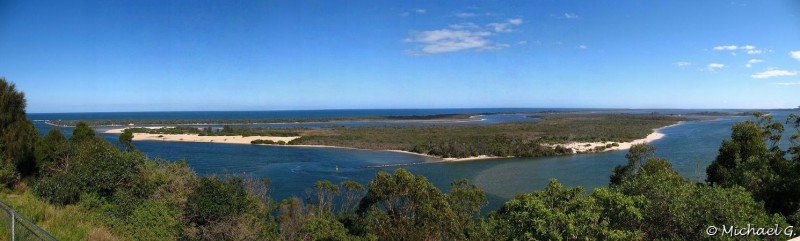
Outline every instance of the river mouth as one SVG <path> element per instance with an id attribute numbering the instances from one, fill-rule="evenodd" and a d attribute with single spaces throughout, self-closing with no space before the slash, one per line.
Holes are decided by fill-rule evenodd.
<path id="1" fill-rule="evenodd" d="M 400 167 L 425 176 L 440 189 L 449 190 L 449 184 L 455 179 L 466 179 L 482 188 L 490 199 L 488 210 L 494 209 L 514 195 L 543 189 L 552 177 L 567 186 L 583 186 L 587 191 L 599 187 L 606 187 L 613 167 L 625 163 L 625 151 L 614 151 L 602 153 L 533 158 L 508 158 L 461 162 L 443 162 L 420 165 L 396 166 L 381 168 L 370 168 L 379 165 L 434 162 L 439 159 L 396 152 L 329 148 L 292 147 L 204 143 L 145 141 L 135 141 L 136 147 L 149 156 L 161 158 L 169 161 L 186 160 L 190 167 L 200 175 L 238 175 L 260 178 L 271 178 L 273 185 L 270 195 L 277 200 L 292 196 L 303 196 L 316 180 L 329 180 L 336 183 L 350 179 L 366 185 L 379 171 L 392 171 Z M 713 120 L 692 121 L 660 130 L 666 137 L 650 143 L 658 148 L 657 156 L 671 160 L 676 170 L 688 179 L 705 180 L 705 167 L 715 158 L 720 141 L 729 137 L 731 124 L 745 120 L 749 117 L 721 117 Z M 42 134 L 52 127 L 37 121 L 36 125 Z M 779 121 L 790 113 L 777 111 L 773 113 Z M 100 134 L 110 141 L 116 142 L 117 134 Z M 61 128 L 67 133 L 71 132 L 71 128 Z"/>

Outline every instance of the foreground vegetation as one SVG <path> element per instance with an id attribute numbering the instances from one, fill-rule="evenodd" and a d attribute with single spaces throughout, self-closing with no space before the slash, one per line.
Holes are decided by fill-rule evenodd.
<path id="1" fill-rule="evenodd" d="M 78 125 L 68 139 L 55 128 L 41 139 L 24 116 L 24 96 L 3 80 L 0 84 L 2 107 L 0 114 L 0 176 L 6 189 L 0 193 L 0 199 L 12 206 L 61 240 L 593 240 L 707 240 L 706 227 L 726 225 L 765 227 L 799 225 L 800 214 L 800 134 L 789 135 L 792 145 L 786 151 L 776 146 L 785 126 L 759 114 L 757 119 L 733 125 L 731 138 L 724 142 L 716 159 L 708 169 L 707 183 L 697 183 L 681 177 L 667 160 L 655 157 L 655 148 L 637 144 L 627 156 L 628 163 L 613 170 L 609 186 L 586 192 L 580 187 L 566 188 L 553 179 L 545 190 L 518 195 L 487 215 L 479 215 L 486 202 L 485 192 L 464 180 L 454 181 L 448 191 L 440 190 L 421 176 L 398 168 L 393 173 L 381 172 L 365 186 L 349 181 L 336 184 L 329 181 L 318 181 L 304 197 L 291 197 L 276 203 L 269 196 L 271 181 L 228 176 L 199 177 L 183 162 L 172 163 L 148 158 L 131 148 L 129 139 L 121 136 L 117 146 L 99 137 L 85 124 Z M 800 116 L 794 115 L 784 123 L 800 132 Z M 745 239 L 788 239 L 788 236 L 749 236 Z"/>

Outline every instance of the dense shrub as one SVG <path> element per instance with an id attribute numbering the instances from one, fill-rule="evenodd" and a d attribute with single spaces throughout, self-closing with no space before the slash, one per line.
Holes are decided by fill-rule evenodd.
<path id="1" fill-rule="evenodd" d="M 43 138 L 37 141 L 34 154 L 40 174 L 43 174 L 53 167 L 53 163 L 57 160 L 64 158 L 70 152 L 70 146 L 67 139 L 58 128 L 51 128 Z"/>
<path id="2" fill-rule="evenodd" d="M 251 144 L 275 144 L 275 142 L 271 140 L 267 140 L 257 139 L 259 140 L 255 140 L 251 141 Z"/>
<path id="3" fill-rule="evenodd" d="M 141 153 L 131 152 L 123 152 L 101 138 L 91 137 L 74 145 L 73 152 L 70 156 L 57 161 L 50 172 L 46 173 L 34 187 L 34 191 L 41 197 L 48 201 L 62 205 L 76 203 L 82 193 L 95 193 L 102 197 L 110 197 L 120 190 L 130 193 L 135 197 L 144 197 L 148 195 L 146 184 L 142 182 L 140 174 L 143 163 L 146 159 Z"/>
<path id="4" fill-rule="evenodd" d="M 191 224 L 199 226 L 222 220 L 226 218 L 238 215 L 254 208 L 254 204 L 247 198 L 247 194 L 241 179 L 231 178 L 225 180 L 221 180 L 215 176 L 201 178 L 198 185 L 188 197 L 185 215 Z"/>

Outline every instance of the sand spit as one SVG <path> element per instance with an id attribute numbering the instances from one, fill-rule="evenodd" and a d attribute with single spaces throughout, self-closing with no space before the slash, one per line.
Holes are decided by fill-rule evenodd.
<path id="1" fill-rule="evenodd" d="M 662 138 L 666 135 L 662 133 L 661 134 L 660 130 L 670 127 L 679 125 L 683 123 L 682 121 L 675 124 L 655 129 L 654 128 L 654 132 L 642 139 L 638 139 L 630 142 L 574 142 L 565 144 L 550 144 L 544 145 L 553 148 L 559 145 L 563 146 L 561 147 L 572 148 L 576 152 L 601 152 L 621 150 L 626 150 L 631 148 L 631 146 L 638 144 L 645 144 Z M 617 145 L 613 147 L 613 143 L 617 143 Z M 595 149 L 599 147 L 605 147 L 598 149 Z M 608 147 L 609 144 L 612 144 L 612 146 Z"/>
<path id="2" fill-rule="evenodd" d="M 246 137 L 240 136 L 200 136 L 196 134 L 158 134 L 138 133 L 134 133 L 133 141 L 165 141 L 188 142 L 224 143 L 229 144 L 251 144 L 252 141 L 257 140 L 269 140 L 277 142 L 280 141 L 288 142 L 297 138 L 300 136 L 285 137 L 263 136 L 250 136 Z M 103 132 L 106 133 L 121 133 L 125 128 L 113 129 Z M 146 127 L 153 129 L 159 129 L 163 127 Z"/>

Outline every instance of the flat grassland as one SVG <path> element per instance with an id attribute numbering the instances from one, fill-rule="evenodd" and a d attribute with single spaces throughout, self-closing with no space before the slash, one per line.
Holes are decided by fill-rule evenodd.
<path id="1" fill-rule="evenodd" d="M 544 120 L 537 122 L 520 122 L 480 125 L 397 126 L 343 127 L 335 127 L 319 134 L 305 135 L 288 143 L 295 145 L 318 145 L 380 150 L 401 150 L 447 158 L 459 158 L 479 156 L 483 155 L 500 157 L 511 156 L 523 157 L 544 156 L 573 153 L 565 148 L 551 148 L 546 146 L 579 142 L 629 142 L 646 137 L 658 128 L 675 124 L 687 118 L 676 116 L 652 114 L 639 115 L 633 114 L 550 114 L 536 116 Z"/>

